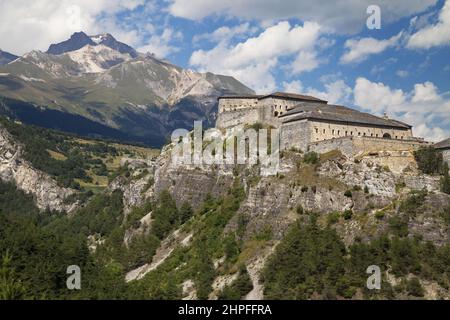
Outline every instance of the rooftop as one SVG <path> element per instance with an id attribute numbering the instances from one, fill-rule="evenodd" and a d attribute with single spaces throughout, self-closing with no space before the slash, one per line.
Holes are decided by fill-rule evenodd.
<path id="1" fill-rule="evenodd" d="M 262 95 L 256 95 L 249 94 L 245 95 L 223 95 L 219 97 L 218 96 L 218 100 L 223 99 L 258 99 L 262 97 Z"/>
<path id="2" fill-rule="evenodd" d="M 347 107 L 336 105 L 326 105 L 318 103 L 305 103 L 297 106 L 279 117 L 283 123 L 286 123 L 304 119 L 309 119 L 333 121 L 344 123 L 353 123 L 376 126 L 387 127 L 391 127 L 403 129 L 410 129 L 412 126 L 396 120 L 379 117 L 368 113 L 358 111 Z"/>
<path id="3" fill-rule="evenodd" d="M 258 99 L 263 99 L 271 97 L 278 98 L 288 99 L 293 100 L 305 101 L 309 101 L 321 103 L 327 103 L 327 101 L 311 96 L 293 93 L 280 92 L 277 92 L 262 96 Z"/>
<path id="4" fill-rule="evenodd" d="M 450 150 L 450 138 L 449 138 L 447 139 L 446 139 L 442 141 L 435 144 L 434 145 L 435 148 L 440 149 L 445 149 L 449 148 Z"/>
<path id="5" fill-rule="evenodd" d="M 274 92 L 274 93 L 263 95 L 225 95 L 218 98 L 219 99 L 258 99 L 275 98 L 279 98 L 291 100 L 303 101 L 307 101 L 321 103 L 327 103 L 327 101 L 311 96 L 299 94 L 282 92 Z"/>

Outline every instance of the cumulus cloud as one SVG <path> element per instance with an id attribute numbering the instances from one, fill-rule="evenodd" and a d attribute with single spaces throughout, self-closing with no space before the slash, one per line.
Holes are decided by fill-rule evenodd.
<path id="1" fill-rule="evenodd" d="M 415 33 L 411 35 L 407 43 L 407 48 L 420 49 L 428 49 L 437 46 L 450 45 L 450 0 L 447 0 L 444 5 L 439 14 L 439 17 L 437 23 L 433 25 L 429 25 L 422 28 Z"/>
<path id="2" fill-rule="evenodd" d="M 193 42 L 199 42 L 205 40 L 213 43 L 217 43 L 225 41 L 229 41 L 235 37 L 244 37 L 253 34 L 259 29 L 255 27 L 251 27 L 250 23 L 246 22 L 232 27 L 224 26 L 217 29 L 210 33 L 205 33 L 198 35 L 193 36 Z"/>
<path id="3" fill-rule="evenodd" d="M 209 71 L 234 76 L 243 82 L 260 92 L 264 90 L 273 90 L 276 86 L 275 81 L 271 72 L 275 66 L 279 66 L 278 59 L 282 57 L 289 57 L 296 56 L 297 58 L 293 63 L 294 73 L 298 73 L 311 70 L 317 67 L 318 63 L 315 59 L 315 46 L 320 35 L 321 28 L 317 23 L 305 22 L 303 26 L 291 26 L 289 22 L 283 21 L 266 29 L 258 35 L 247 39 L 236 44 L 232 43 L 226 38 L 210 50 L 198 50 L 192 53 L 190 60 L 191 65 L 202 71 Z"/>
<path id="4" fill-rule="evenodd" d="M 294 80 L 290 82 L 282 82 L 283 88 L 286 92 L 302 93 L 316 97 L 327 101 L 331 104 L 344 104 L 349 103 L 353 92 L 352 88 L 347 85 L 343 80 L 336 80 L 324 83 L 324 90 L 322 91 L 311 87 L 305 88 L 300 80 Z"/>
<path id="5" fill-rule="evenodd" d="M 163 58 L 167 57 L 170 54 L 178 51 L 180 49 L 171 43 L 174 41 L 183 39 L 182 33 L 178 31 L 174 31 L 174 30 L 170 28 L 165 28 L 161 34 L 156 34 L 152 35 L 145 45 L 138 48 L 138 51 L 144 52 L 148 52 L 153 53 L 156 57 Z"/>
<path id="6" fill-rule="evenodd" d="M 212 15 L 232 16 L 238 18 L 275 21 L 297 18 L 303 21 L 314 21 L 338 33 L 355 33 L 366 27 L 366 21 L 368 17 L 366 10 L 369 5 L 373 4 L 373 0 L 343 0 L 339 1 L 317 0 L 312 6 L 309 0 L 245 0 L 223 0 L 219 1 L 201 0 L 171 0 L 168 10 L 174 16 L 195 20 L 199 20 Z M 399 0 L 395 1 L 381 0 L 376 2 L 382 9 L 383 23 L 390 23 L 404 17 L 419 13 L 431 6 L 436 4 L 438 0 Z"/>
<path id="7" fill-rule="evenodd" d="M 389 39 L 383 40 L 378 40 L 374 38 L 370 37 L 358 39 L 350 39 L 345 42 L 345 47 L 347 51 L 344 54 L 341 58 L 340 61 L 345 64 L 352 63 L 357 63 L 362 61 L 366 59 L 371 55 L 380 53 L 393 46 L 398 43 L 402 35 L 401 31 L 400 33 L 394 36 Z"/>
<path id="8" fill-rule="evenodd" d="M 120 40 L 133 43 L 138 40 L 137 31 L 124 29 L 116 19 L 116 14 L 124 11 L 136 9 L 140 5 L 144 4 L 144 0 L 64 0 L 60 1 L 46 0 L 35 1 L 31 0 L 17 0 L 13 1 L 0 1 L 0 39 L 2 39 L 2 49 L 18 54 L 22 54 L 34 49 L 46 50 L 50 44 L 64 40 L 72 33 L 81 30 L 91 33 L 98 33 L 107 31 L 117 36 Z"/>
<path id="9" fill-rule="evenodd" d="M 353 91 L 355 104 L 363 109 L 374 113 L 380 115 L 385 112 L 392 117 L 408 123 L 414 126 L 413 128 L 415 135 L 424 137 L 432 141 L 439 141 L 449 136 L 442 128 L 447 128 L 450 123 L 450 101 L 439 94 L 437 88 L 433 83 L 429 82 L 415 84 L 414 89 L 410 92 L 405 92 L 399 89 L 393 89 L 382 83 L 372 82 L 366 78 L 360 77 L 356 81 Z"/>

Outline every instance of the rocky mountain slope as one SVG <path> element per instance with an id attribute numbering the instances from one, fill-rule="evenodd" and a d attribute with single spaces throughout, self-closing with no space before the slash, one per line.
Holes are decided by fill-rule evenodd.
<path id="1" fill-rule="evenodd" d="M 124 136 L 123 140 L 140 141 L 150 145 L 160 146 L 175 128 L 191 128 L 194 120 L 204 120 L 205 126 L 212 125 L 215 120 L 218 95 L 230 93 L 246 94 L 254 92 L 232 77 L 196 72 L 178 67 L 166 61 L 155 58 L 152 54 L 137 53 L 134 49 L 116 40 L 109 34 L 89 36 L 81 32 L 75 34 L 68 40 L 58 44 L 52 44 L 47 52 L 32 51 L 0 68 L 0 96 L 26 102 L 45 113 L 50 113 L 58 119 L 54 121 L 62 123 L 59 129 L 75 132 L 60 120 L 68 114 L 78 117 L 76 122 L 86 124 L 91 121 L 119 132 Z M 7 103 L 3 107 L 18 118 L 26 121 L 28 117 Z M 90 135 L 99 135 L 95 131 Z"/>
<path id="2" fill-rule="evenodd" d="M 5 182 L 13 182 L 19 189 L 28 194 L 32 194 L 39 209 L 63 212 L 71 212 L 76 208 L 77 204 L 72 202 L 66 202 L 65 200 L 76 192 L 68 188 L 64 188 L 57 185 L 56 181 L 49 175 L 41 171 L 36 169 L 27 161 L 23 157 L 22 152 L 22 148 L 7 131 L 4 127 L 0 126 L 0 179 Z"/>
<path id="3" fill-rule="evenodd" d="M 406 155 L 394 159 L 381 155 L 360 155 L 348 158 L 336 150 L 314 157 L 292 150 L 282 152 L 280 172 L 273 176 L 261 176 L 261 165 L 196 166 L 175 164 L 171 160 L 172 144 L 167 144 L 157 157 L 146 159 L 125 155 L 115 173 L 110 175 L 108 186 L 100 192 L 81 198 L 69 216 L 40 218 L 45 224 L 36 227 L 55 234 L 56 239 L 71 237 L 78 263 L 90 268 L 95 265 L 98 271 L 90 271 L 87 288 L 77 293 L 63 291 L 64 284 L 53 283 L 59 291 L 52 292 L 52 297 L 67 298 L 179 299 L 384 299 L 450 299 L 449 283 L 450 235 L 450 195 L 441 191 L 442 176 L 422 173 L 414 157 Z M 20 167 L 28 164 L 14 154 L 17 145 L 8 133 L 2 130 L 2 180 L 15 182 L 19 189 L 32 194 L 41 210 L 57 200 L 42 197 L 40 185 L 54 183 L 50 177 L 43 175 L 32 184 L 22 182 Z M 381 268 L 382 283 L 381 290 L 366 289 L 367 269 L 371 264 Z M 57 187 L 45 189 L 47 194 L 65 193 Z M 15 233 L 7 236 L 0 248 L 8 245 Z M 6 213 L 1 210 L 4 204 L 0 202 L 0 220 Z M 29 284 L 39 293 L 40 287 Z M 27 269 L 19 263 L 16 268 Z"/>
<path id="4" fill-rule="evenodd" d="M 3 65 L 5 65 L 15 60 L 19 57 L 7 52 L 0 50 L 0 66 Z"/>
<path id="5" fill-rule="evenodd" d="M 266 296 L 262 275 L 269 259 L 288 232 L 297 222 L 307 226 L 314 212 L 320 226 L 333 229 L 347 248 L 363 243 L 370 243 L 387 235 L 395 238 L 400 228 L 408 238 L 415 239 L 441 247 L 450 244 L 450 226 L 447 221 L 450 210 L 450 195 L 440 193 L 439 177 L 420 174 L 413 158 L 407 160 L 408 168 L 396 173 L 396 165 L 391 163 L 392 170 L 377 163 L 379 159 L 368 156 L 357 160 L 343 156 L 338 152 L 321 155 L 321 160 L 315 164 L 304 163 L 302 154 L 291 151 L 283 152 L 282 170 L 277 176 L 261 177 L 258 166 L 222 167 L 174 166 L 170 160 L 170 146 L 167 146 L 153 165 L 148 176 L 141 177 L 142 181 L 154 181 L 151 187 L 134 179 L 113 184 L 111 188 L 124 190 L 133 189 L 134 205 L 144 203 L 146 199 L 152 199 L 168 189 L 180 208 L 184 202 L 190 202 L 195 210 L 203 210 L 208 197 L 224 198 L 237 180 L 245 187 L 245 194 L 236 212 L 230 216 L 220 233 L 223 240 L 232 235 L 240 244 L 240 254 L 235 263 L 229 264 L 227 254 L 213 254 L 212 262 L 216 271 L 208 298 L 217 298 L 225 288 L 235 282 L 239 274 L 236 269 L 239 264 L 244 264 L 251 280 L 253 288 L 240 298 L 261 299 Z M 173 275 L 184 265 L 173 263 L 178 250 L 186 251 L 196 240 L 197 224 L 201 224 L 201 218 L 197 216 L 188 224 L 182 226 L 169 235 L 161 244 L 156 254 L 145 264 L 129 271 L 126 276 L 127 281 L 144 283 L 153 277 L 161 277 L 161 272 Z M 424 278 L 420 281 L 424 289 L 423 297 L 432 299 L 450 297 L 449 290 L 428 278 Z M 397 278 L 384 268 L 386 282 L 399 290 L 397 297 L 409 297 L 401 288 L 400 282 L 412 278 L 413 274 Z M 145 216 L 135 227 L 128 230 L 128 234 L 141 235 L 152 233 L 147 217 L 152 215 L 147 211 Z M 184 288 L 181 296 L 187 299 L 196 298 L 195 279 L 187 278 L 179 285 Z M 364 287 L 356 288 L 354 298 L 362 298 Z M 320 298 L 322 293 L 316 292 L 316 298 Z M 380 293 L 377 297 L 387 297 Z"/>

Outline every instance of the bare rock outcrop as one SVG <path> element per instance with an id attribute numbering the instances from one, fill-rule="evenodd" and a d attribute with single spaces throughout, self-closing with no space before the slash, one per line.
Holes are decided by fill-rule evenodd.
<path id="1" fill-rule="evenodd" d="M 63 212 L 71 212 L 77 207 L 77 203 L 67 203 L 65 200 L 76 191 L 58 186 L 56 181 L 49 175 L 32 167 L 30 163 L 22 158 L 22 147 L 14 141 L 12 136 L 2 127 L 0 127 L 0 179 L 9 182 L 14 182 L 18 188 L 26 193 L 33 195 L 38 208 L 42 210 L 46 209 Z"/>

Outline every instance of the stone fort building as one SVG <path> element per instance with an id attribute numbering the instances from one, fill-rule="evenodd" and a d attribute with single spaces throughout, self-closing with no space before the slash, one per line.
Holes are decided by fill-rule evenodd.
<path id="1" fill-rule="evenodd" d="M 219 97 L 219 112 L 216 127 L 220 129 L 225 129 L 241 125 L 250 125 L 258 123 L 280 129 L 280 149 L 286 149 L 295 148 L 304 151 L 315 151 L 321 153 L 336 149 L 340 150 L 345 154 L 352 155 L 363 152 L 377 152 L 385 150 L 395 151 L 412 150 L 426 143 L 423 139 L 415 138 L 412 132 L 412 126 L 407 124 L 387 117 L 380 117 L 343 106 L 337 105 L 331 105 L 326 101 L 310 96 L 290 93 L 276 92 L 268 95 L 251 95 L 225 96 Z"/>

